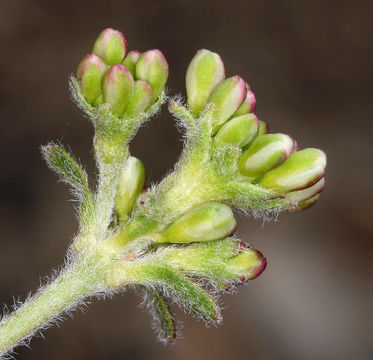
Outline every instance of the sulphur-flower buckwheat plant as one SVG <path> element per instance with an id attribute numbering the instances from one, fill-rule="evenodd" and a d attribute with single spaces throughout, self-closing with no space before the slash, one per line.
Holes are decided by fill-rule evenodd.
<path id="1" fill-rule="evenodd" d="M 186 73 L 187 106 L 178 97 L 168 98 L 168 108 L 184 131 L 185 145 L 179 160 L 172 171 L 159 183 L 145 189 L 145 170 L 141 161 L 130 154 L 129 143 L 141 126 L 158 111 L 167 98 L 164 90 L 168 75 L 168 63 L 160 50 L 129 51 L 126 39 L 121 32 L 108 28 L 101 33 L 95 42 L 91 53 L 84 57 L 70 81 L 71 90 L 76 103 L 92 121 L 95 131 L 93 147 L 98 170 L 98 183 L 94 193 L 90 187 L 86 173 L 69 152 L 59 144 L 51 143 L 41 148 L 48 166 L 64 181 L 70 185 L 79 202 L 79 231 L 68 250 L 63 270 L 12 312 L 3 316 L 0 325 L 0 354 L 8 356 L 16 346 L 27 343 L 36 332 L 41 331 L 92 296 L 110 295 L 130 287 L 142 293 L 154 319 L 153 324 L 159 340 L 165 343 L 174 342 L 179 334 L 178 325 L 169 306 L 174 303 L 208 324 L 219 324 L 222 320 L 218 297 L 257 277 L 266 268 L 266 257 L 234 236 L 236 222 L 232 208 L 240 209 L 255 217 L 272 217 L 283 211 L 291 212 L 306 209 L 316 202 L 324 186 L 326 156 L 321 150 L 311 148 L 299 150 L 295 141 L 286 134 L 270 134 L 266 123 L 258 119 L 254 113 L 256 102 L 255 95 L 244 79 L 239 76 L 226 77 L 224 65 L 219 55 L 208 50 L 201 50 L 192 58 Z"/>

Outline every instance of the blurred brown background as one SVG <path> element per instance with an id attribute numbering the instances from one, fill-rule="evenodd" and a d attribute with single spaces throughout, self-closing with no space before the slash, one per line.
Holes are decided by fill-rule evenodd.
<path id="1" fill-rule="evenodd" d="M 184 76 L 187 65 L 196 50 L 206 48 L 217 51 L 225 61 L 228 75 L 240 74 L 252 85 L 258 100 L 257 115 L 269 123 L 273 132 L 285 132 L 295 137 L 301 147 L 315 146 L 325 150 L 328 156 L 327 186 L 318 204 L 304 213 L 280 216 L 279 221 L 263 225 L 261 221 L 242 219 L 238 234 L 267 255 L 269 265 L 262 276 L 234 296 L 225 296 L 224 325 L 219 328 L 206 328 L 200 323 L 179 313 L 184 322 L 183 337 L 175 346 L 165 347 L 156 342 L 150 327 L 149 316 L 137 306 L 141 299 L 132 291 L 108 301 L 92 302 L 85 315 L 79 312 L 59 327 L 44 332 L 46 339 L 33 339 L 31 350 L 19 347 L 17 359 L 215 359 L 287 360 L 328 359 L 371 359 L 373 354 L 372 277 L 373 228 L 372 51 L 371 1 L 324 0 L 302 1 L 257 0 L 253 1 L 132 1 L 128 0 L 116 1 L 31 1 L 1 1 L 0 26 L 0 136 L 1 196 L 0 302 L 11 305 L 13 295 L 23 298 L 38 287 L 40 275 L 46 275 L 62 261 L 65 251 L 77 228 L 69 192 L 44 165 L 39 155 L 39 146 L 51 140 L 60 140 L 71 147 L 94 178 L 94 164 L 91 158 L 92 127 L 70 100 L 67 81 L 82 57 L 89 52 L 95 38 L 103 28 L 110 26 L 123 30 L 132 49 L 161 48 L 170 64 L 169 94 L 184 93 Z M 132 153 L 145 161 L 149 181 L 157 181 L 172 167 L 181 149 L 181 137 L 165 107 L 161 115 L 140 131 L 132 146 Z"/>

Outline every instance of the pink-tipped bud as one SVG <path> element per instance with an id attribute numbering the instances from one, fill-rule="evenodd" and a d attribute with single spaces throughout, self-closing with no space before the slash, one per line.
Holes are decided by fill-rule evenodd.
<path id="1" fill-rule="evenodd" d="M 108 65 L 120 64 L 123 60 L 127 52 L 128 46 L 127 41 L 123 34 L 119 31 L 108 28 L 101 32 L 94 44 L 92 52 L 97 55 L 101 57 Z"/>
<path id="2" fill-rule="evenodd" d="M 102 95 L 102 89 L 101 87 L 102 79 L 106 71 L 107 67 L 103 60 L 98 56 L 94 54 L 87 54 L 80 63 L 77 69 L 76 73 L 78 82 L 80 86 L 81 91 L 84 96 L 89 103 L 94 104 L 97 99 Z"/>
<path id="3" fill-rule="evenodd" d="M 129 52 L 128 53 L 122 63 L 122 64 L 128 68 L 134 78 L 135 78 L 135 66 L 137 61 L 141 54 L 141 52 L 137 50 L 133 50 Z"/>
<path id="4" fill-rule="evenodd" d="M 222 126 L 214 137 L 214 141 L 218 144 L 230 144 L 235 146 L 244 147 L 248 145 L 253 141 L 257 134 L 258 128 L 258 121 L 257 117 L 253 114 L 245 114 L 240 116 L 233 118 L 228 121 Z"/>
<path id="5" fill-rule="evenodd" d="M 226 79 L 217 85 L 211 94 L 207 101 L 207 102 L 212 104 L 214 106 L 213 119 L 213 134 L 218 130 L 220 125 L 224 124 L 235 112 L 240 106 L 244 100 L 246 96 L 247 91 L 246 86 L 246 82 L 239 76 L 234 76 Z"/>
<path id="6" fill-rule="evenodd" d="M 191 61 L 186 72 L 186 88 L 189 108 L 193 114 L 198 117 L 200 113 L 205 107 L 208 98 L 211 93 L 217 84 L 221 82 L 225 77 L 224 63 L 218 54 L 205 49 L 203 49 L 198 51 Z"/>
<path id="7" fill-rule="evenodd" d="M 253 113 L 256 107 L 256 99 L 255 95 L 248 84 L 247 85 L 247 92 L 246 97 L 242 104 L 241 105 L 234 114 L 233 117 L 236 117 L 245 114 L 249 113 Z"/>
<path id="8" fill-rule="evenodd" d="M 153 103 L 157 100 L 163 89 L 166 83 L 168 76 L 169 69 L 166 59 L 161 51 L 157 49 L 153 49 L 145 52 L 141 54 L 137 61 L 135 66 L 136 70 L 136 74 L 135 76 L 137 80 L 142 80 L 146 82 L 151 85 L 152 91 L 152 99 L 151 103 Z"/>
<path id="9" fill-rule="evenodd" d="M 256 250 L 255 249 L 257 258 L 261 260 L 260 261 L 256 267 L 252 269 L 252 270 L 249 275 L 249 280 L 252 280 L 256 278 L 262 274 L 266 268 L 267 264 L 267 260 L 266 258 L 260 251 Z"/>
<path id="10" fill-rule="evenodd" d="M 267 134 L 257 137 L 255 140 L 244 152 L 239 159 L 238 164 L 239 169 L 242 174 L 249 177 L 255 178 L 263 175 L 266 171 L 270 170 L 279 165 L 292 153 L 294 141 L 287 135 L 283 134 Z"/>
<path id="11" fill-rule="evenodd" d="M 267 261 L 263 254 L 259 251 L 255 249 L 250 248 L 241 252 L 236 256 L 229 259 L 229 265 L 233 266 L 241 282 L 246 282 L 246 280 L 250 280 L 254 279 L 260 275 L 264 271 L 266 267 Z"/>
<path id="12" fill-rule="evenodd" d="M 324 152 L 318 149 L 308 148 L 291 154 L 285 162 L 280 166 L 266 173 L 260 181 L 259 184 L 264 187 L 271 189 L 279 193 L 286 193 L 307 188 L 319 181 L 325 175 L 326 161 L 326 156 Z"/>
<path id="13" fill-rule="evenodd" d="M 103 82 L 104 99 L 106 103 L 110 104 L 110 109 L 113 114 L 117 115 L 121 115 L 129 101 L 132 97 L 134 92 L 134 81 L 132 76 L 129 70 L 125 66 L 118 64 L 111 67 L 106 76 Z"/>

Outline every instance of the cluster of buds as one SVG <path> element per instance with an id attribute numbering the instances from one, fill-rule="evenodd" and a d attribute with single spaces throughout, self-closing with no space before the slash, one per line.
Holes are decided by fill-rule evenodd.
<path id="1" fill-rule="evenodd" d="M 173 335 L 170 311 L 165 295 L 172 295 L 173 300 L 206 321 L 215 323 L 221 320 L 219 308 L 210 294 L 206 292 L 198 281 L 206 281 L 216 289 L 223 291 L 228 290 L 258 276 L 266 268 L 266 259 L 259 251 L 251 248 L 244 242 L 232 236 L 237 224 L 231 207 L 243 207 L 248 210 L 267 209 L 304 209 L 314 203 L 323 187 L 326 162 L 325 154 L 316 148 L 298 151 L 296 142 L 286 134 L 268 134 L 268 124 L 255 116 L 256 98 L 249 85 L 239 76 L 226 77 L 223 63 L 219 55 L 207 50 L 200 50 L 191 61 L 186 74 L 188 109 L 171 99 L 170 109 L 180 119 L 184 119 L 182 124 L 188 129 L 186 146 L 176 169 L 160 183 L 143 192 L 145 172 L 142 162 L 131 155 L 122 170 L 115 200 L 115 208 L 120 230 L 108 241 L 112 246 L 126 250 L 126 258 L 131 259 L 131 265 L 123 264 L 108 276 L 107 283 L 114 288 L 130 283 L 144 286 L 163 333 L 162 338 L 170 341 Z"/>
<path id="2" fill-rule="evenodd" d="M 205 202 L 193 208 L 178 218 L 162 232 L 154 235 L 153 240 L 159 243 L 180 244 L 188 244 L 187 248 L 172 247 L 172 250 L 166 250 L 166 258 L 172 259 L 171 264 L 179 270 L 184 271 L 195 276 L 200 276 L 214 281 L 216 285 L 224 290 L 231 289 L 234 285 L 243 283 L 247 280 L 252 280 L 261 274 L 266 266 L 266 258 L 257 250 L 248 247 L 246 243 L 230 236 L 235 231 L 236 223 L 233 212 L 228 205 L 217 202 Z M 174 257 L 170 258 L 171 253 Z"/>
<path id="3" fill-rule="evenodd" d="M 189 65 L 186 75 L 187 108 L 174 100 L 170 101 L 170 109 L 187 131 L 184 150 L 174 170 L 158 184 L 145 189 L 145 171 L 143 163 L 129 153 L 128 143 L 143 120 L 161 105 L 168 73 L 167 61 L 159 50 L 151 50 L 141 53 L 135 50 L 128 52 L 126 38 L 118 31 L 106 28 L 94 43 L 92 53 L 83 58 L 78 68 L 73 90 L 78 103 L 92 118 L 96 129 L 94 147 L 99 169 L 99 179 L 96 194 L 91 193 L 85 173 L 65 150 L 56 145 L 46 146 L 44 153 L 49 165 L 74 187 L 82 202 L 80 213 L 82 231 L 74 243 L 74 250 L 80 257 L 94 253 L 106 267 L 100 272 L 109 291 L 130 285 L 143 288 L 157 323 L 161 341 L 173 341 L 176 335 L 175 322 L 168 302 L 169 298 L 198 317 L 210 323 L 219 323 L 222 317 L 214 295 L 261 275 L 266 266 L 266 258 L 259 252 L 233 236 L 236 222 L 232 208 L 243 208 L 253 214 L 257 211 L 305 209 L 315 203 L 324 185 L 326 158 L 321 150 L 311 148 L 298 151 L 296 142 L 286 134 L 268 134 L 268 124 L 255 116 L 256 98 L 248 83 L 239 76 L 226 77 L 224 65 L 219 55 L 207 50 L 199 50 Z"/>
<path id="4" fill-rule="evenodd" d="M 168 75 L 168 64 L 160 50 L 151 50 L 141 53 L 136 50 L 128 52 L 127 41 L 121 32 L 108 28 L 99 35 L 90 54 L 83 58 L 70 82 L 74 99 L 92 121 L 95 129 L 94 150 L 98 172 L 96 191 L 92 192 L 86 172 L 62 146 L 53 143 L 41 148 L 48 166 L 70 185 L 79 202 L 79 231 L 70 249 L 66 266 L 52 282 L 43 287 L 10 315 L 0 321 L 0 356 L 13 349 L 18 342 L 25 343 L 30 336 L 86 297 L 106 293 L 112 295 L 116 290 L 133 287 L 144 291 L 160 341 L 173 342 L 179 333 L 169 303 L 173 303 L 210 324 L 220 324 L 221 316 L 217 296 L 260 275 L 266 267 L 266 257 L 233 235 L 237 224 L 232 208 L 240 208 L 255 216 L 276 214 L 280 211 L 305 209 L 316 202 L 324 186 L 326 156 L 321 150 L 310 148 L 298 151 L 296 142 L 286 134 L 268 134 L 268 125 L 255 116 L 256 98 L 249 85 L 239 75 L 226 78 L 224 65 L 219 55 L 207 50 L 200 50 L 191 61 L 186 74 L 187 106 L 174 99 L 170 99 L 169 108 L 185 131 L 184 149 L 174 169 L 159 183 L 145 188 L 145 170 L 141 161 L 130 154 L 129 143 L 142 123 L 159 109 L 166 97 L 164 89 Z"/>
<path id="5" fill-rule="evenodd" d="M 173 342 L 178 334 L 177 325 L 172 314 L 169 302 L 170 298 L 188 312 L 210 324 L 219 324 L 222 319 L 220 309 L 216 300 L 202 285 L 201 281 L 206 282 L 215 289 L 215 293 L 230 292 L 236 287 L 256 278 L 264 271 L 267 261 L 261 252 L 250 247 L 244 242 L 232 236 L 237 224 L 231 207 L 221 202 L 209 201 L 198 204 L 174 219 L 168 224 L 162 219 L 157 219 L 148 214 L 142 199 L 147 196 L 147 191 L 143 191 L 145 172 L 142 162 L 131 155 L 122 169 L 115 199 L 115 208 L 120 230 L 105 245 L 125 252 L 124 259 L 129 261 L 121 262 L 107 275 L 106 283 L 113 289 L 131 284 L 142 286 L 146 295 L 147 305 L 151 309 L 159 340 L 166 342 Z"/>
<path id="6" fill-rule="evenodd" d="M 192 208 L 176 218 L 165 228 L 162 219 L 147 219 L 152 222 L 151 231 L 141 233 L 145 228 L 139 229 L 136 225 L 136 218 L 142 218 L 144 214 L 142 204 L 136 208 L 136 201 L 142 192 L 145 179 L 145 171 L 142 162 L 131 155 L 122 170 L 115 200 L 115 208 L 118 221 L 123 225 L 121 232 L 115 236 L 110 241 L 122 249 L 130 242 L 135 242 L 140 239 L 146 239 L 152 243 L 152 264 L 157 257 L 161 258 L 160 263 L 165 263 L 165 254 L 167 253 L 167 263 L 177 271 L 181 271 L 211 279 L 219 287 L 231 287 L 235 284 L 257 277 L 265 268 L 266 260 L 260 252 L 250 248 L 243 242 L 235 238 L 231 237 L 237 225 L 233 212 L 230 206 L 219 202 L 213 201 L 204 202 Z M 154 256 L 154 245 L 157 249 L 158 256 Z M 193 250 L 193 256 L 189 252 Z M 120 283 L 118 279 L 113 281 Z M 170 245 L 173 250 L 169 251 Z M 221 241 L 224 245 L 220 245 Z M 223 251 L 226 247 L 227 251 Z"/>
<path id="7" fill-rule="evenodd" d="M 80 63 L 76 73 L 81 91 L 88 103 L 95 107 L 106 104 L 111 112 L 118 117 L 126 119 L 137 117 L 144 112 L 157 100 L 165 85 L 168 75 L 168 63 L 160 50 L 149 50 L 142 53 L 136 50 L 128 51 L 128 43 L 123 34 L 119 31 L 107 27 L 99 36 L 95 42 L 91 54 L 86 55 Z"/>
<path id="8" fill-rule="evenodd" d="M 207 50 L 200 50 L 191 61 L 186 76 L 186 85 L 189 109 L 194 118 L 202 117 L 212 107 L 210 118 L 210 126 L 212 141 L 216 148 L 229 146 L 238 150 L 238 158 L 237 165 L 239 174 L 244 176 L 245 180 L 255 185 L 272 191 L 282 198 L 289 201 L 291 209 L 303 209 L 315 203 L 324 186 L 324 179 L 326 163 L 326 156 L 321 150 L 310 148 L 298 151 L 296 141 L 289 136 L 281 133 L 269 134 L 267 124 L 255 115 L 256 98 L 249 85 L 239 76 L 225 77 L 224 65 L 219 55 Z"/>

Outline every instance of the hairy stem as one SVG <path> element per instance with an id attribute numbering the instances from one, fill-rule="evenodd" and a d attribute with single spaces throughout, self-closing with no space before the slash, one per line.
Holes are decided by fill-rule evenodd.
<path id="1" fill-rule="evenodd" d="M 109 164 L 101 164 L 100 169 L 99 182 L 95 202 L 95 235 L 96 239 L 104 239 L 104 234 L 110 223 L 114 206 L 114 200 L 117 188 L 117 184 L 119 180 L 119 176 L 123 163 L 123 159 Z"/>
<path id="2" fill-rule="evenodd" d="M 2 320 L 0 324 L 0 356 L 4 355 L 18 345 L 29 338 L 36 332 L 58 317 L 62 312 L 71 310 L 81 301 L 86 297 L 95 293 L 99 292 L 103 285 L 100 263 L 97 259 L 92 258 L 93 261 L 82 259 L 69 265 L 60 274 L 53 282 L 39 289 L 37 293 L 19 308 L 7 317 Z"/>

